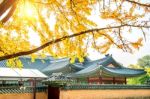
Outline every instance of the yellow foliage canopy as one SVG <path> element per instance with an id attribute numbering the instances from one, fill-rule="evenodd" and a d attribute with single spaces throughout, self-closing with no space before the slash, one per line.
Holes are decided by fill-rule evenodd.
<path id="1" fill-rule="evenodd" d="M 43 0 L 18 0 L 15 4 L 17 5 L 16 9 L 12 16 L 7 23 L 0 25 L 1 36 L 0 43 L 0 54 L 1 60 L 10 58 L 12 57 L 3 58 L 4 56 L 11 55 L 22 52 L 26 52 L 24 54 L 20 54 L 17 56 L 23 55 L 27 55 L 26 51 L 31 51 L 29 50 L 35 49 L 50 41 L 55 43 L 48 44 L 44 47 L 36 50 L 38 54 L 41 54 L 42 56 L 49 55 L 56 57 L 70 57 L 72 62 L 74 62 L 75 58 L 79 58 L 79 61 L 82 62 L 84 61 L 83 57 L 87 56 L 87 49 L 91 47 L 94 48 L 102 53 L 106 53 L 113 46 L 121 49 L 127 51 L 131 52 L 133 48 L 138 49 L 141 45 L 142 39 L 137 40 L 137 42 L 126 40 L 124 35 L 124 30 L 128 32 L 125 33 L 132 33 L 131 29 L 136 28 L 143 32 L 143 29 L 148 28 L 149 23 L 146 18 L 149 13 L 148 6 L 139 5 L 143 3 L 139 1 L 140 4 L 135 3 L 124 0 L 109 0 L 109 4 L 104 0 Z M 104 21 L 102 22 L 108 23 L 106 26 L 102 27 L 96 24 L 100 22 L 93 21 L 94 17 L 90 18 L 94 14 Z M 40 43 L 39 46 L 34 46 L 31 42 L 35 35 L 31 36 L 28 36 L 34 33 L 39 36 Z M 32 61 L 34 62 L 35 55 L 32 54 Z M 12 61 L 8 61 L 8 64 L 13 64 Z M 113 23 L 109 24 L 110 19 Z M 19 66 L 22 66 L 18 60 Z M 54 42 L 58 40 L 57 44 Z M 128 5 L 128 8 L 124 7 Z M 34 51 L 29 54 L 34 52 Z"/>

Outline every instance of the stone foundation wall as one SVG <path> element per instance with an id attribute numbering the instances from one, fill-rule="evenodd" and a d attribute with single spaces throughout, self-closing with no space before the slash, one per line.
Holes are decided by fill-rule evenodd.
<path id="1" fill-rule="evenodd" d="M 132 85 L 133 86 L 125 85 L 68 85 L 70 86 L 60 87 L 37 87 L 36 92 L 36 99 L 150 99 L 150 86 L 142 85 L 138 86 Z M 0 99 L 33 99 L 33 88 L 31 87 L 27 87 L 24 89 L 15 88 L 11 88 L 7 87 L 9 88 L 0 88 Z"/>
<path id="2" fill-rule="evenodd" d="M 33 99 L 33 93 L 10 93 L 8 94 L 0 94 L 0 99 Z M 48 99 L 48 97 L 46 96 L 48 96 L 46 92 L 40 92 L 36 93 L 36 99 Z"/>
<path id="3" fill-rule="evenodd" d="M 136 99 L 134 98 L 139 99 L 150 99 L 150 90 L 148 89 L 133 89 L 127 90 L 129 89 L 124 89 L 118 90 L 120 89 L 109 90 L 105 89 L 107 90 L 103 90 L 97 89 L 99 90 L 61 90 L 60 93 L 60 99 Z"/>
<path id="4" fill-rule="evenodd" d="M 136 99 L 134 98 L 141 99 L 150 99 L 150 90 L 146 89 L 133 90 L 129 90 L 125 89 L 127 90 L 60 90 L 60 94 L 59 98 L 62 99 Z M 11 93 L 9 94 L 0 94 L 0 99 L 33 99 L 33 93 Z M 48 99 L 48 95 L 47 92 L 40 92 L 36 93 L 36 99 Z M 52 99 L 50 96 L 49 99 Z M 51 94 L 50 92 L 49 94 Z"/>
<path id="5" fill-rule="evenodd" d="M 34 94 L 32 93 L 35 91 L 33 89 L 35 88 L 32 87 L 27 86 L 29 87 L 23 87 L 14 86 L 10 87 L 0 87 L 0 99 L 33 99 L 34 97 L 33 98 Z M 47 86 L 39 86 L 41 87 L 36 87 L 36 99 L 48 99 Z"/>

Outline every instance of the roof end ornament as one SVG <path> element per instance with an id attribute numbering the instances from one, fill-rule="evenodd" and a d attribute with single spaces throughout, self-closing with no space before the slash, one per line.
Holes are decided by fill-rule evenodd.
<path id="1" fill-rule="evenodd" d="M 111 54 L 105 54 L 106 57 L 111 56 L 113 55 Z"/>

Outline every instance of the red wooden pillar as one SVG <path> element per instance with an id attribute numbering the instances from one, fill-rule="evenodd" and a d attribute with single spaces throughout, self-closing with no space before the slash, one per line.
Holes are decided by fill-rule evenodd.
<path id="1" fill-rule="evenodd" d="M 113 84 L 115 84 L 115 77 L 113 77 Z"/>
<path id="2" fill-rule="evenodd" d="M 102 84 L 102 77 L 99 77 L 99 83 Z"/>
<path id="3" fill-rule="evenodd" d="M 88 77 L 88 83 L 91 84 L 92 83 L 90 77 Z"/>

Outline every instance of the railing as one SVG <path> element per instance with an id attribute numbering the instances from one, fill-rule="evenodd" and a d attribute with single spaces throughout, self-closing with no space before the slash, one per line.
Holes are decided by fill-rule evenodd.
<path id="1" fill-rule="evenodd" d="M 33 87 L 0 87 L 0 94 L 4 94 L 13 93 L 33 93 Z M 36 92 L 45 92 L 47 90 L 47 86 L 39 86 L 41 87 L 36 87 Z"/>
<path id="2" fill-rule="evenodd" d="M 62 87 L 62 89 L 67 90 L 77 90 L 90 89 L 150 89 L 150 85 L 90 85 L 87 84 L 83 85 L 67 85 Z"/>

